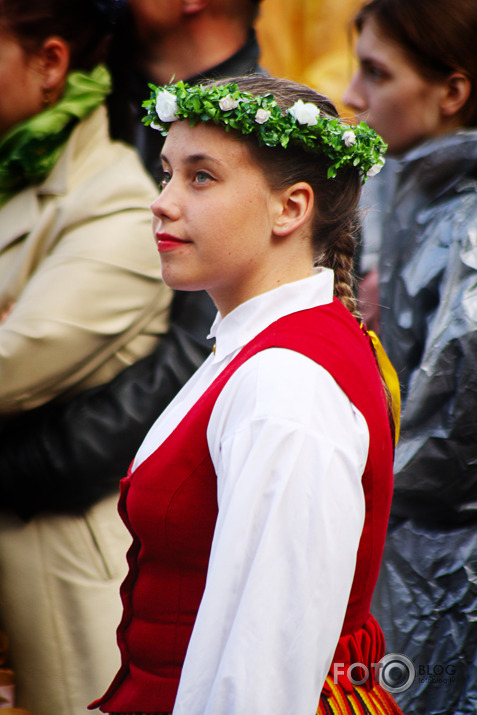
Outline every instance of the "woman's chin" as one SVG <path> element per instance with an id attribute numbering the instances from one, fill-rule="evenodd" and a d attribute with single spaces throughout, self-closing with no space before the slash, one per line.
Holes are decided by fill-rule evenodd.
<path id="1" fill-rule="evenodd" d="M 182 291 L 196 291 L 204 289 L 204 286 L 198 281 L 183 275 L 178 275 L 176 271 L 167 270 L 169 268 L 163 264 L 162 267 L 162 278 L 165 284 L 173 290 Z"/>

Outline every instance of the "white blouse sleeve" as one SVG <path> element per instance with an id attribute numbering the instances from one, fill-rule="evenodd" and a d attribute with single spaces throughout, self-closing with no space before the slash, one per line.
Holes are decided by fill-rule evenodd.
<path id="1" fill-rule="evenodd" d="M 355 568 L 357 550 L 364 521 L 364 498 L 361 479 L 367 457 L 369 435 L 366 422 L 326 370 L 300 354 L 282 349 L 269 349 L 248 360 L 230 379 L 214 407 L 208 430 L 210 452 L 217 473 L 219 512 L 212 547 L 206 586 L 184 665 L 173 715 L 291 715 L 313 715 L 340 634 Z"/>

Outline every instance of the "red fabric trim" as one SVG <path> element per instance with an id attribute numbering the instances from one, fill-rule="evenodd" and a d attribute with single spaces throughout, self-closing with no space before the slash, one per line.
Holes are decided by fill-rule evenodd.
<path id="1" fill-rule="evenodd" d="M 368 690 L 372 689 L 377 681 L 377 674 L 376 665 L 385 653 L 385 642 L 380 626 L 370 613 L 362 628 L 358 629 L 347 635 L 341 635 L 338 644 L 329 673 L 330 677 L 336 682 L 347 692 L 353 692 L 353 684 L 349 678 L 348 672 L 355 681 L 365 680 L 362 687 Z M 325 683 L 323 693 L 327 695 L 331 692 Z M 355 664 L 361 664 L 366 667 L 367 671 L 359 667 L 355 667 Z M 350 666 L 354 667 L 349 671 Z"/>

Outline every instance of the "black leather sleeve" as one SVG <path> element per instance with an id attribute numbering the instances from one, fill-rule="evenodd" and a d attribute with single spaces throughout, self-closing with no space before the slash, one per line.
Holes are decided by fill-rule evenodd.
<path id="1" fill-rule="evenodd" d="M 0 434 L 0 504 L 27 520 L 40 511 L 75 512 L 86 508 L 117 488 L 119 479 L 126 474 L 129 464 L 150 426 L 211 351 L 211 344 L 206 338 L 217 309 L 206 293 L 178 293 L 174 296 L 170 330 L 152 354 L 130 366 L 109 383 L 82 393 L 66 404 L 50 403 L 8 422 Z"/>

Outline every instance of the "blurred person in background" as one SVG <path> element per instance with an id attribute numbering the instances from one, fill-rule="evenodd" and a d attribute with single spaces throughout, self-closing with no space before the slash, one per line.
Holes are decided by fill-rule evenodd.
<path id="1" fill-rule="evenodd" d="M 148 206 L 156 191 L 135 150 L 110 139 L 105 101 L 112 83 L 104 65 L 113 18 L 106 7 L 90 0 L 0 0 L 0 442 L 9 445 L 8 428 L 15 415 L 28 413 L 53 399 L 64 404 L 74 395 L 104 383 L 151 352 L 168 326 L 172 292 L 162 281 L 150 229 Z M 10 471 L 0 470 L 0 622 L 8 637 L 10 663 L 16 674 L 17 702 L 40 715 L 83 712 L 88 696 L 115 671 L 117 656 L 110 643 L 120 605 L 117 590 L 125 571 L 124 549 L 127 544 L 117 513 L 117 485 L 110 481 L 107 492 L 91 493 L 87 504 L 82 503 L 85 486 L 79 473 L 63 484 L 51 483 L 48 470 L 39 478 L 32 461 L 24 473 L 12 462 Z M 26 424 L 19 434 L 19 454 L 26 451 Z M 36 499 L 30 484 L 36 482 Z"/>
<path id="2" fill-rule="evenodd" d="M 413 686 L 396 696 L 403 710 L 415 714 L 474 713 L 477 700 L 477 619 L 477 314 L 477 4 L 472 0 L 374 0 L 363 5 L 356 16 L 358 68 L 343 99 L 389 143 L 389 155 L 370 214 L 378 235 L 378 266 L 367 277 L 375 287 L 369 317 L 379 328 L 381 340 L 400 378 L 403 398 L 401 436 L 396 452 L 394 499 L 382 568 L 372 610 L 384 628 L 388 652 L 407 654 L 415 663 L 417 677 Z M 364 221 L 364 256 L 369 247 Z"/>
<path id="3" fill-rule="evenodd" d="M 259 48 L 254 27 L 259 12 L 260 0 L 129 0 L 124 14 L 117 27 L 109 58 L 113 78 L 114 90 L 109 99 L 112 135 L 134 144 L 138 149 L 148 169 L 155 178 L 160 172 L 159 156 L 163 140 L 159 133 L 149 131 L 143 124 L 142 102 L 149 97 L 148 83 L 165 84 L 173 78 L 193 84 L 205 78 L 214 79 L 241 75 L 256 71 L 259 66 Z"/>

